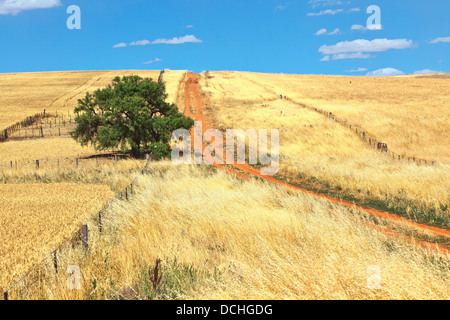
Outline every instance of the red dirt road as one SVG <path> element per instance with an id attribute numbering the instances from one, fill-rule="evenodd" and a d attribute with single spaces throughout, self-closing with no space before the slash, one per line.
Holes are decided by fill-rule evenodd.
<path id="1" fill-rule="evenodd" d="M 231 168 L 215 163 L 214 166 L 224 170 L 241 178 L 247 179 L 251 176 L 260 178 L 313 196 L 322 199 L 350 208 L 354 208 L 378 217 L 394 222 L 400 222 L 405 223 L 414 229 L 432 234 L 435 236 L 445 237 L 450 239 L 450 231 L 418 223 L 387 212 L 371 209 L 364 208 L 344 200 L 306 190 L 269 176 L 264 176 L 260 174 L 259 170 L 256 170 L 247 164 L 233 164 Z M 210 123 L 202 111 L 208 103 L 207 102 L 205 96 L 201 94 L 201 89 L 199 83 L 199 74 L 194 74 L 190 73 L 185 83 L 184 97 L 185 105 L 185 114 L 197 121 L 202 121 L 202 135 L 211 128 Z M 396 232 L 384 227 L 374 226 L 377 230 L 392 237 L 412 240 L 411 237 Z M 450 253 L 447 247 L 438 244 L 415 240 L 415 242 L 425 246 L 437 249 L 438 252 L 448 254 Z M 225 150 L 222 159 L 225 159 Z"/>

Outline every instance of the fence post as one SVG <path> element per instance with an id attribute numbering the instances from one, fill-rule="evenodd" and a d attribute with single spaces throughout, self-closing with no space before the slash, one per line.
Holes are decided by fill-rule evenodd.
<path id="1" fill-rule="evenodd" d="M 99 233 L 103 232 L 102 231 L 102 217 L 101 212 L 100 210 L 98 219 L 99 227 Z"/>
<path id="2" fill-rule="evenodd" d="M 125 188 L 125 199 L 128 200 L 128 190 L 129 189 Z"/>
<path id="3" fill-rule="evenodd" d="M 36 166 L 38 170 L 39 168 L 39 160 L 36 160 Z"/>
<path id="4" fill-rule="evenodd" d="M 78 158 L 76 158 L 76 168 L 78 168 Z"/>
<path id="5" fill-rule="evenodd" d="M 5 301 L 9 300 L 8 294 L 7 290 L 5 293 L 4 291 L 4 299 Z"/>
<path id="6" fill-rule="evenodd" d="M 52 253 L 54 254 L 53 259 L 55 271 L 55 273 L 58 273 L 58 269 L 57 258 L 57 254 L 56 250 Z"/>
<path id="7" fill-rule="evenodd" d="M 82 245 L 83 249 L 87 249 L 88 247 L 88 227 L 86 224 L 82 226 Z"/>

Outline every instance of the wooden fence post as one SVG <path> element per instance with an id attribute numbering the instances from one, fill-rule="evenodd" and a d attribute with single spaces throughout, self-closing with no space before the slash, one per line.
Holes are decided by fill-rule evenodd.
<path id="1" fill-rule="evenodd" d="M 4 291 L 4 299 L 5 301 L 9 300 L 8 294 L 7 290 L 5 293 Z"/>
<path id="2" fill-rule="evenodd" d="M 55 273 L 58 273 L 58 269 L 57 258 L 57 254 L 56 249 L 53 253 L 54 256 L 53 257 L 54 266 L 55 270 Z"/>
<path id="3" fill-rule="evenodd" d="M 36 160 L 36 168 L 39 169 L 39 160 Z"/>
<path id="4" fill-rule="evenodd" d="M 98 219 L 99 227 L 99 231 L 101 234 L 102 230 L 102 217 L 101 212 L 100 210 Z"/>
<path id="5" fill-rule="evenodd" d="M 76 158 L 76 168 L 78 168 L 78 158 Z"/>
<path id="6" fill-rule="evenodd" d="M 82 245 L 83 249 L 87 249 L 88 247 L 88 227 L 86 224 L 82 226 Z"/>

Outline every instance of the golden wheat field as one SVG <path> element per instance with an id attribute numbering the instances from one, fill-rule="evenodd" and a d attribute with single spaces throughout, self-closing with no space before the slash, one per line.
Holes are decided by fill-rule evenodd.
<path id="1" fill-rule="evenodd" d="M 388 237 L 351 218 L 348 210 L 301 193 L 288 191 L 283 187 L 256 181 L 243 181 L 205 166 L 176 166 L 169 162 L 151 163 L 148 174 L 138 180 L 142 190 L 131 201 L 117 203 L 108 212 L 107 233 L 92 243 L 90 254 L 87 259 L 78 256 L 82 279 L 81 290 L 67 290 L 64 276 L 56 282 L 50 279 L 48 285 L 53 289 L 42 292 L 51 292 L 51 297 L 58 299 L 149 299 L 395 299 L 447 299 L 450 293 L 449 261 L 421 247 Z M 157 258 L 162 260 L 158 275 L 163 277 L 156 290 L 147 276 L 153 274 Z M 381 287 L 374 291 L 372 286 L 373 270 L 378 270 Z"/>
<path id="2" fill-rule="evenodd" d="M 297 76 L 285 75 L 242 74 L 237 72 L 209 72 L 201 77 L 202 90 L 207 93 L 210 103 L 207 109 L 208 115 L 219 129 L 233 128 L 250 129 L 280 129 L 280 174 L 290 179 L 325 189 L 338 190 L 360 199 L 382 201 L 392 208 L 398 207 L 411 218 L 416 219 L 419 212 L 434 210 L 429 222 L 441 221 L 442 225 L 449 227 L 450 218 L 447 209 L 450 204 L 450 165 L 443 161 L 434 166 L 421 166 L 393 159 L 365 145 L 352 131 L 320 114 L 280 98 L 265 86 L 292 96 L 296 100 L 305 102 L 310 97 L 326 97 L 330 99 L 329 104 L 341 105 L 351 99 L 350 93 L 338 86 L 333 86 L 329 81 L 339 83 L 340 77 Z M 351 94 L 360 98 L 360 103 L 370 99 L 369 86 L 370 81 L 380 82 L 379 88 L 387 88 L 385 103 L 380 96 L 372 102 L 379 109 L 385 106 L 383 116 L 375 111 L 370 114 L 373 119 L 371 130 L 377 125 L 386 132 L 385 137 L 392 137 L 393 141 L 399 136 L 397 130 L 403 131 L 402 136 L 408 140 L 411 130 L 415 130 L 429 142 L 427 148 L 432 148 L 438 153 L 432 154 L 441 159 L 448 159 L 448 142 L 449 122 L 442 124 L 443 116 L 449 112 L 446 102 L 448 80 L 431 79 L 425 78 L 423 84 L 421 78 L 383 79 L 356 79 L 343 77 L 354 84 L 362 83 L 359 87 L 355 87 Z M 404 91 L 406 96 L 419 83 L 424 90 L 427 86 L 432 87 L 429 81 L 439 81 L 442 91 L 432 91 L 438 96 L 425 113 L 429 113 L 430 123 L 430 130 L 415 125 L 413 120 L 409 121 L 410 117 L 387 105 L 393 103 L 394 87 L 398 92 L 399 98 Z M 421 98 L 424 105 L 429 102 L 424 93 L 416 98 L 416 108 L 411 107 L 411 113 L 418 117 L 421 112 L 418 106 Z M 349 114 L 354 114 L 354 121 L 365 123 L 359 115 L 356 101 L 348 106 Z M 412 147 L 404 152 L 414 154 L 416 149 Z M 435 110 L 436 116 L 431 120 L 431 110 Z M 401 81 L 405 81 L 401 90 Z M 394 144 L 387 140 L 390 145 Z"/>
<path id="3" fill-rule="evenodd" d="M 149 77 L 157 81 L 161 71 L 146 70 L 137 71 L 84 71 L 62 72 L 27 73 L 13 74 L 0 74 L 0 128 L 5 128 L 34 114 L 43 112 L 44 108 L 48 113 L 71 114 L 77 104 L 77 100 L 84 97 L 87 91 L 92 92 L 100 88 L 107 86 L 117 76 L 132 75 L 138 75 L 142 77 Z"/>
<path id="4" fill-rule="evenodd" d="M 135 192 L 129 201 L 114 200 L 105 213 L 102 237 L 92 221 L 88 222 L 90 233 L 88 255 L 79 248 L 60 252 L 58 263 L 62 271 L 74 263 L 82 269 L 81 290 L 67 290 L 67 273 L 61 272 L 55 277 L 51 262 L 29 278 L 39 284 L 25 286 L 24 297 L 13 291 L 10 298 L 56 299 L 448 299 L 450 293 L 449 258 L 415 243 L 386 235 L 373 227 L 391 223 L 318 198 L 257 180 L 242 180 L 207 166 L 177 166 L 169 161 L 151 162 L 146 176 L 140 175 L 146 160 L 131 159 L 115 150 L 100 152 L 91 147 L 82 147 L 68 136 L 47 136 L 39 139 L 11 140 L 0 144 L 0 233 L 6 237 L 0 247 L 0 289 L 5 289 L 76 230 L 137 176 Z M 448 80 L 444 77 L 412 77 L 378 78 L 282 75 L 230 72 L 207 72 L 200 75 L 200 86 L 208 101 L 204 112 L 213 125 L 220 129 L 280 129 L 280 168 L 278 178 L 291 182 L 338 192 L 367 202 L 377 200 L 390 209 L 402 209 L 410 219 L 446 228 L 450 227 L 450 170 L 448 148 Z M 169 101 L 184 109 L 184 83 L 188 71 L 165 70 L 162 74 L 158 71 L 116 71 L 66 72 L 0 75 L 0 129 L 45 109 L 50 113 L 69 114 L 84 95 L 109 84 L 114 77 L 132 73 L 157 80 L 160 75 L 165 83 Z M 393 159 L 367 146 L 350 130 L 316 112 L 278 97 L 281 93 L 296 102 L 316 105 L 365 128 L 396 152 L 440 161 L 434 166 L 423 166 Z M 158 258 L 161 262 L 159 272 L 163 279 L 156 289 L 148 275 L 153 272 Z M 369 288 L 374 269 L 380 271 L 381 287 L 375 291 Z M 421 233 L 400 224 L 392 223 L 392 229 L 409 234 Z M 424 222 L 419 215 L 429 213 Z M 36 168 L 35 160 L 40 160 L 40 169 Z"/>
<path id="5" fill-rule="evenodd" d="M 67 135 L 23 140 L 13 139 L 0 144 L 0 175 L 2 195 L 1 202 L 1 234 L 5 239 L 0 250 L 1 262 L 0 268 L 2 275 L 0 285 L 3 289 L 19 276 L 24 274 L 35 263 L 80 226 L 81 222 L 95 213 L 107 202 L 111 199 L 112 191 L 123 190 L 144 166 L 142 160 L 131 160 L 119 155 L 119 161 L 114 163 L 114 156 L 104 157 L 108 152 L 99 152 L 90 146 L 82 147 Z M 83 97 L 87 91 L 92 92 L 109 84 L 114 77 L 133 74 L 158 80 L 160 71 L 94 71 L 92 72 L 63 72 L 8 74 L 0 74 L 0 127 L 5 128 L 45 109 L 47 113 L 70 116 L 79 99 Z M 184 72 L 174 72 L 167 71 L 166 76 L 175 80 L 174 90 L 178 90 L 179 77 L 183 77 Z M 36 169 L 36 160 L 40 160 L 40 168 Z M 76 169 L 76 157 L 80 165 Z"/>
<path id="6" fill-rule="evenodd" d="M 56 248 L 63 240 L 71 235 L 90 216 L 101 209 L 112 196 L 112 192 L 108 186 L 100 185 L 92 185 L 69 183 L 53 184 L 0 184 L 0 218 L 1 222 L 0 229 L 3 240 L 0 245 L 0 288 L 4 290 L 27 271 L 42 258 Z"/>
<path id="7" fill-rule="evenodd" d="M 246 87 L 249 80 L 254 81 L 261 86 L 259 90 L 266 94 L 273 92 L 287 96 L 296 101 L 332 112 L 340 117 L 360 126 L 377 137 L 398 153 L 433 160 L 450 162 L 449 142 L 450 120 L 450 76 L 434 75 L 378 78 L 370 77 L 267 74 L 251 73 L 242 73 L 232 72 L 233 81 Z"/>

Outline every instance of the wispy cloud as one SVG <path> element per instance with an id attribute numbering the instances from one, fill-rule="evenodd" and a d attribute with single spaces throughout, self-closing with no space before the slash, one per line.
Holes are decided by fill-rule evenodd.
<path id="1" fill-rule="evenodd" d="M 145 64 L 152 64 L 157 62 L 161 62 L 162 60 L 158 58 L 155 58 L 155 59 L 144 62 L 142 63 Z"/>
<path id="2" fill-rule="evenodd" d="M 402 39 L 396 39 L 392 40 L 386 39 L 377 39 L 371 40 L 360 39 L 352 41 L 346 41 L 340 42 L 334 45 L 324 45 L 319 48 L 319 52 L 326 56 L 332 55 L 331 60 L 352 59 L 366 59 L 372 56 L 368 53 L 386 51 L 394 49 L 404 49 L 413 47 L 414 45 L 412 40 Z M 320 60 L 324 62 L 329 60 Z"/>
<path id="3" fill-rule="evenodd" d="M 382 68 L 384 69 L 380 69 L 373 71 L 367 73 L 366 76 L 377 77 L 397 76 L 405 75 L 405 73 L 401 71 L 394 68 Z"/>
<path id="4" fill-rule="evenodd" d="M 131 46 L 144 46 L 152 44 L 173 44 L 194 43 L 200 43 L 203 41 L 193 36 L 195 35 L 185 35 L 187 36 L 180 37 L 176 37 L 169 39 L 164 39 L 162 38 L 151 41 L 145 39 L 143 40 L 134 41 L 129 44 Z M 125 47 L 129 46 L 125 43 L 119 43 L 115 45 L 114 44 L 113 48 L 119 48 Z"/>
<path id="5" fill-rule="evenodd" d="M 152 42 L 148 40 L 141 40 L 137 41 L 134 41 L 130 43 L 130 46 L 142 46 L 151 44 Z"/>
<path id="6" fill-rule="evenodd" d="M 444 43 L 450 43 L 450 37 L 441 37 L 428 41 L 429 44 Z"/>
<path id="7" fill-rule="evenodd" d="M 125 43 L 119 43 L 115 45 L 114 44 L 113 48 L 118 48 L 127 47 L 127 44 Z"/>
<path id="8" fill-rule="evenodd" d="M 0 14 L 5 15 L 10 14 L 15 15 L 23 11 L 29 10 L 40 9 L 47 9 L 63 5 L 60 0 L 0 0 Z"/>
<path id="9" fill-rule="evenodd" d="M 330 9 L 326 9 L 328 10 L 323 10 L 319 12 L 315 13 L 308 13 L 307 16 L 313 16 L 330 15 L 335 15 L 344 11 L 343 9 L 338 9 L 334 10 Z"/>
<path id="10" fill-rule="evenodd" d="M 152 44 L 174 44 L 193 43 L 200 43 L 203 41 L 193 36 L 195 35 L 185 35 L 187 36 L 179 37 L 175 37 L 171 39 L 157 39 L 152 42 Z"/>
<path id="11" fill-rule="evenodd" d="M 336 35 L 340 33 L 340 29 L 338 28 L 336 28 L 336 29 L 329 33 L 327 34 L 332 35 Z"/>
<path id="12" fill-rule="evenodd" d="M 195 26 L 191 25 L 187 25 L 186 28 L 193 28 Z"/>
<path id="13" fill-rule="evenodd" d="M 357 25 L 352 25 L 351 28 L 352 31 L 359 31 L 376 30 L 381 30 L 383 29 L 382 25 L 375 25 L 375 24 L 368 27 L 364 27 L 366 26 L 355 24 Z"/>
<path id="14" fill-rule="evenodd" d="M 318 35 L 322 35 L 327 33 L 327 29 L 323 28 L 319 30 L 313 35 L 320 36 Z"/>
<path id="15" fill-rule="evenodd" d="M 345 53 L 335 54 L 332 56 L 332 60 L 336 60 L 353 59 L 366 59 L 371 58 L 371 55 L 367 53 L 355 52 L 357 53 Z"/>
<path id="16" fill-rule="evenodd" d="M 345 72 L 348 73 L 356 73 L 368 71 L 368 69 L 366 68 L 361 68 L 361 67 L 357 69 L 346 70 Z"/>
<path id="17" fill-rule="evenodd" d="M 423 70 L 416 71 L 413 73 L 417 75 L 424 74 L 428 74 L 441 73 L 445 73 L 442 71 L 437 71 L 429 69 L 425 69 Z"/>
<path id="18" fill-rule="evenodd" d="M 384 38 L 385 39 L 375 39 L 373 40 L 359 39 L 351 41 L 346 41 L 340 42 L 334 45 L 324 45 L 319 48 L 319 52 L 325 55 L 333 54 L 361 52 L 380 52 L 389 50 L 394 49 L 403 49 L 410 48 L 414 45 L 412 40 L 402 39 L 394 39 L 392 40 Z"/>
<path id="19" fill-rule="evenodd" d="M 331 35 L 336 35 L 340 33 L 340 29 L 338 28 L 335 29 L 331 32 L 327 33 L 327 29 L 325 28 L 321 28 L 323 29 L 318 30 L 314 35 L 318 36 L 326 34 Z"/>
<path id="20" fill-rule="evenodd" d="M 350 4 L 350 1 L 332 0 L 310 0 L 309 3 L 309 5 L 313 8 L 319 7 L 334 6 L 339 6 L 347 4 Z"/>

